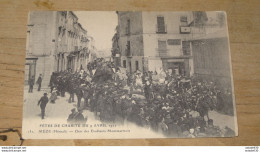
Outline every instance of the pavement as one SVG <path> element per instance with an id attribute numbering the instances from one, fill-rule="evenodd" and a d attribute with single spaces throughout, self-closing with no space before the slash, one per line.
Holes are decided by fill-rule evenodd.
<path id="1" fill-rule="evenodd" d="M 72 108 L 78 107 L 76 103 L 77 99 L 75 95 L 74 98 L 75 102 L 71 103 L 68 102 L 69 96 L 67 92 L 64 97 L 58 96 L 58 98 L 55 102 L 55 104 L 48 102 L 45 111 L 45 119 L 41 120 L 41 111 L 40 106 L 37 105 L 39 100 L 45 92 L 49 92 L 49 89 L 42 89 L 41 91 L 33 90 L 33 93 L 28 93 L 27 87 L 25 87 L 24 94 L 24 98 L 23 121 L 23 129 L 24 127 L 26 132 L 29 128 L 35 131 L 40 129 L 40 124 L 67 124 L 67 119 L 70 113 Z M 161 138 L 164 136 L 149 129 L 137 126 L 137 125 L 131 122 L 125 122 L 123 123 L 118 123 L 116 129 L 131 129 L 132 134 L 128 134 L 128 137 L 136 138 L 148 137 L 152 137 Z M 88 117 L 87 124 L 103 124 L 93 113 L 88 110 L 83 110 L 84 117 Z M 85 137 L 84 135 L 78 136 L 72 134 L 69 136 L 59 136 L 54 138 L 64 138 L 68 139 L 72 138 L 77 139 L 91 138 L 95 139 L 95 136 Z M 41 137 L 37 137 L 37 135 L 32 137 L 33 139 L 44 138 L 48 139 L 47 133 L 46 135 L 41 134 Z M 110 134 L 105 134 L 103 138 L 113 138 L 107 135 Z M 142 133 L 137 136 L 135 132 Z M 48 93 L 47 97 L 50 97 L 51 93 Z M 120 134 L 118 137 L 112 137 L 121 138 Z M 81 103 L 83 104 L 83 99 Z"/>
<path id="2" fill-rule="evenodd" d="M 62 122 L 66 122 L 68 117 L 71 112 L 71 109 L 76 108 L 77 108 L 77 98 L 75 94 L 74 98 L 75 102 L 69 103 L 68 101 L 69 97 L 69 93 L 65 93 L 65 97 L 57 96 L 57 99 L 54 104 L 50 102 L 48 102 L 45 111 L 46 114 L 45 119 L 60 119 L 64 121 Z M 40 106 L 36 105 L 38 104 L 38 102 L 45 92 L 49 93 L 48 94 L 48 99 L 51 95 L 48 89 L 42 89 L 41 91 L 37 91 L 37 89 L 35 89 L 34 88 L 33 93 L 28 93 L 27 88 L 25 88 L 24 93 L 24 106 L 23 117 L 27 119 L 41 119 L 41 111 Z M 86 116 L 90 117 L 94 117 L 94 114 L 88 110 L 84 110 L 83 115 Z M 83 104 L 83 99 L 81 103 Z"/>
<path id="3" fill-rule="evenodd" d="M 31 126 L 29 125 L 33 123 L 36 127 L 37 125 L 35 124 L 52 124 L 56 123 L 65 124 L 67 123 L 67 119 L 70 113 L 71 113 L 71 109 L 77 107 L 77 99 L 75 94 L 74 98 L 75 102 L 71 103 L 68 102 L 69 96 L 67 92 L 64 97 L 58 96 L 58 97 L 55 104 L 48 102 L 48 103 L 45 110 L 46 115 L 44 120 L 41 119 L 41 110 L 39 106 L 37 105 L 39 100 L 43 95 L 45 92 L 49 92 L 49 90 L 47 89 L 42 89 L 41 91 L 37 91 L 37 88 L 33 89 L 33 93 L 28 93 L 28 87 L 25 87 L 24 94 L 24 99 L 23 122 L 23 126 L 26 127 Z M 209 118 L 214 120 L 214 125 L 224 128 L 226 126 L 234 130 L 236 130 L 235 121 L 234 116 L 230 116 L 219 113 L 215 111 L 210 111 L 209 114 Z M 125 128 L 134 128 L 142 132 L 143 133 L 151 135 L 154 134 L 155 136 L 160 138 L 161 136 L 151 130 L 147 129 L 148 128 L 139 127 L 134 124 L 130 122 L 125 122 L 122 124 L 117 124 Z M 89 111 L 90 110 L 84 110 L 83 115 L 88 118 L 88 119 L 87 123 L 98 124 L 102 124 L 102 122 L 96 117 L 95 117 L 94 113 Z M 48 93 L 48 97 L 50 97 L 51 93 Z M 83 99 L 81 103 L 83 104 Z"/>
<path id="4" fill-rule="evenodd" d="M 228 127 L 235 131 L 236 129 L 237 131 L 236 125 L 236 121 L 234 116 L 225 115 L 215 111 L 209 111 L 209 117 L 211 120 L 212 118 L 214 122 L 212 123 L 216 126 L 220 126 L 218 127 L 223 128 L 227 126 Z"/>

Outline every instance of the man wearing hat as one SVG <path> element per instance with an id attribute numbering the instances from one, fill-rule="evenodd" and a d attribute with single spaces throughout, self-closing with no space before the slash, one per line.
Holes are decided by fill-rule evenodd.
<path id="1" fill-rule="evenodd" d="M 44 93 L 44 97 L 43 95 L 40 100 L 38 102 L 38 107 L 40 104 L 41 112 L 42 119 L 44 119 L 45 113 L 45 109 L 49 99 L 48 100 L 47 93 Z"/>
<path id="2" fill-rule="evenodd" d="M 38 78 L 36 83 L 38 84 L 38 91 L 42 90 L 41 89 L 42 78 L 42 74 L 40 74 Z"/>
<path id="3" fill-rule="evenodd" d="M 76 113 L 75 117 L 74 115 L 74 120 L 76 123 L 85 124 L 87 120 L 87 116 L 85 119 L 83 115 L 83 110 L 82 109 L 78 109 L 78 113 Z"/>
<path id="4" fill-rule="evenodd" d="M 76 108 L 72 108 L 74 109 L 71 109 L 71 113 L 72 112 L 69 116 L 67 120 L 68 123 L 73 123 L 74 121 L 75 116 L 77 115 Z"/>
<path id="5" fill-rule="evenodd" d="M 54 104 L 57 98 L 57 92 L 56 88 L 54 88 L 51 94 L 50 98 L 50 102 Z"/>
<path id="6" fill-rule="evenodd" d="M 28 82 L 29 86 L 29 91 L 27 92 L 32 93 L 33 92 L 33 88 L 34 82 L 35 80 L 33 75 L 31 78 L 29 78 Z"/>

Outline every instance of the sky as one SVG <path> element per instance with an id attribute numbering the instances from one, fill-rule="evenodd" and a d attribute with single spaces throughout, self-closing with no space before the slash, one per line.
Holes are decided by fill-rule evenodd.
<path id="1" fill-rule="evenodd" d="M 78 22 L 83 26 L 83 28 L 87 30 L 88 34 L 88 35 L 93 37 L 95 41 L 95 45 L 98 51 L 99 50 L 105 50 L 110 51 L 112 47 L 112 38 L 115 33 L 115 29 L 118 23 L 117 15 L 116 12 L 112 11 L 75 11 L 74 13 L 76 14 L 78 18 Z"/>

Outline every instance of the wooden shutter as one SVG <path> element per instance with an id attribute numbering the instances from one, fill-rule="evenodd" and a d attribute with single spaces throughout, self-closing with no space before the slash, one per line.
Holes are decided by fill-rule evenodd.
<path id="1" fill-rule="evenodd" d="M 191 52 L 190 47 L 190 42 L 188 41 L 183 41 L 182 44 L 183 55 L 191 55 L 190 50 Z"/>

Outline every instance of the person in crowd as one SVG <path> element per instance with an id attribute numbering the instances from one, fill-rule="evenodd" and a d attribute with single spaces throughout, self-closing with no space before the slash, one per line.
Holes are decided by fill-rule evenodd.
<path id="1" fill-rule="evenodd" d="M 41 89 L 42 79 L 42 74 L 40 74 L 38 78 L 36 83 L 38 84 L 38 91 L 42 90 Z"/>
<path id="2" fill-rule="evenodd" d="M 74 116 L 73 121 L 76 123 L 85 124 L 87 121 L 87 116 L 86 119 L 83 115 L 83 110 L 81 109 L 79 109 L 77 114 Z"/>
<path id="3" fill-rule="evenodd" d="M 29 91 L 27 92 L 32 93 L 33 93 L 33 88 L 35 80 L 33 75 L 30 79 L 29 77 L 28 85 L 29 83 Z"/>
<path id="4" fill-rule="evenodd" d="M 195 132 L 194 128 L 190 128 L 189 131 L 189 133 L 187 137 L 191 138 L 195 138 L 194 132 Z"/>
<path id="5" fill-rule="evenodd" d="M 76 91 L 77 101 L 78 99 L 77 103 L 77 107 L 80 108 L 81 104 L 81 100 L 83 96 L 83 92 L 81 88 L 80 89 L 81 85 L 81 81 L 80 83 L 81 80 L 80 80 L 77 82 L 78 88 L 76 88 L 76 89 L 75 93 Z"/>
<path id="6" fill-rule="evenodd" d="M 158 132 L 164 135 L 167 135 L 168 131 L 168 126 L 166 125 L 164 117 L 163 117 L 161 121 L 158 125 Z"/>
<path id="7" fill-rule="evenodd" d="M 55 104 L 55 102 L 57 98 L 57 91 L 54 87 L 54 90 L 52 91 L 50 99 L 49 99 L 51 103 Z"/>
<path id="8" fill-rule="evenodd" d="M 147 80 L 145 83 L 144 89 L 144 93 L 146 98 L 148 102 L 151 102 L 152 96 L 152 85 L 149 83 L 151 82 Z"/>
<path id="9" fill-rule="evenodd" d="M 168 135 L 171 137 L 181 137 L 182 136 L 182 132 L 180 126 L 178 125 L 178 121 L 179 120 L 175 119 L 169 123 L 168 128 Z"/>
<path id="10" fill-rule="evenodd" d="M 56 86 L 62 97 L 67 91 L 70 95 L 69 102 L 72 102 L 74 93 L 77 95 L 78 100 L 77 107 L 81 109 L 90 107 L 90 111 L 95 113 L 95 117 L 103 122 L 116 122 L 121 121 L 121 125 L 129 121 L 139 126 L 149 128 L 166 136 L 173 137 L 191 137 L 189 138 L 208 136 L 223 136 L 232 134 L 232 129 L 223 129 L 225 133 L 220 134 L 215 132 L 221 132 L 213 124 L 213 120 L 209 118 L 208 111 L 215 110 L 222 104 L 217 104 L 220 97 L 225 98 L 213 82 L 202 80 L 197 77 L 186 77 L 182 75 L 177 75 L 170 70 L 166 72 L 162 69 L 155 71 L 145 71 L 143 74 L 140 70 L 134 74 L 128 73 L 124 76 L 121 71 L 115 67 L 113 63 L 100 58 L 98 58 L 92 62 L 88 62 L 87 71 L 72 72 L 64 71 L 55 73 L 50 87 Z M 77 113 L 75 109 L 71 114 L 77 116 L 77 120 L 83 121 L 82 110 Z M 84 98 L 85 106 L 80 105 L 82 97 Z M 142 92 L 136 90 L 141 88 Z"/>
<path id="11" fill-rule="evenodd" d="M 74 102 L 74 93 L 76 89 L 74 82 L 75 84 L 75 77 L 73 76 L 71 76 L 69 81 L 68 82 L 67 86 L 68 84 L 68 92 L 70 95 L 68 102 L 70 102 L 68 103 Z"/>
<path id="12" fill-rule="evenodd" d="M 231 137 L 235 135 L 235 133 L 232 129 L 227 126 L 225 126 L 224 131 L 222 134 L 222 137 Z"/>
<path id="13" fill-rule="evenodd" d="M 77 114 L 76 108 L 72 108 L 74 109 L 71 109 L 71 113 L 68 117 L 67 122 L 70 123 L 75 123 L 75 117 L 78 113 Z"/>
<path id="14" fill-rule="evenodd" d="M 55 86 L 55 74 L 53 71 L 52 73 L 49 84 L 50 90 L 51 90 L 50 92 L 51 94 Z"/>
<path id="15" fill-rule="evenodd" d="M 205 132 L 208 137 L 217 137 L 221 136 L 221 131 L 219 127 L 213 125 L 213 121 L 214 120 L 210 119 L 208 121 L 208 128 L 207 126 Z"/>
<path id="16" fill-rule="evenodd" d="M 45 109 L 47 104 L 49 100 L 47 96 L 47 93 L 44 93 L 44 97 L 43 95 L 38 102 L 38 106 L 40 106 L 41 110 L 41 118 L 44 119 L 45 113 Z"/>

